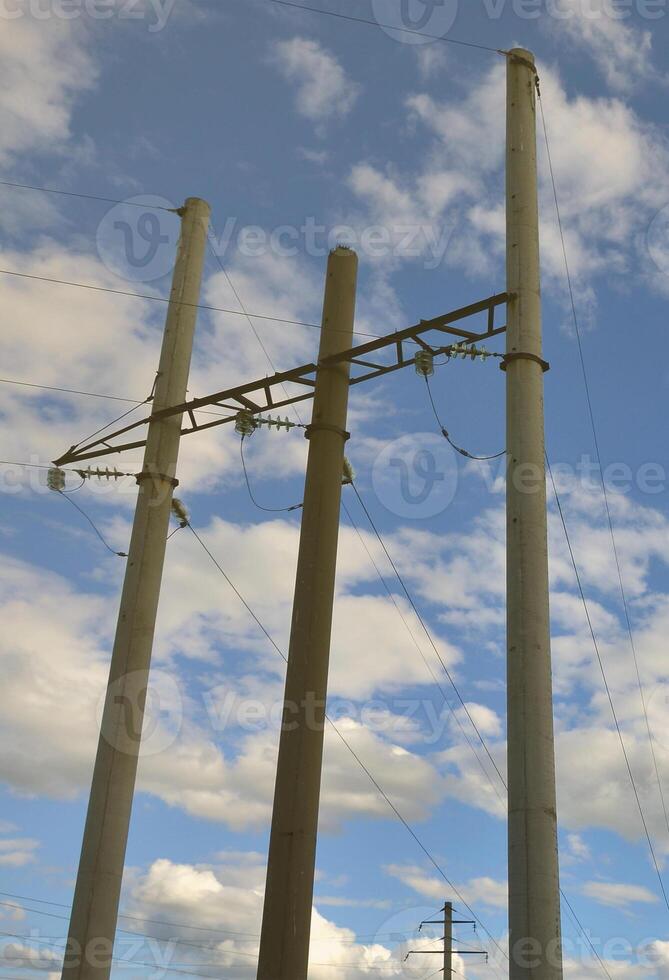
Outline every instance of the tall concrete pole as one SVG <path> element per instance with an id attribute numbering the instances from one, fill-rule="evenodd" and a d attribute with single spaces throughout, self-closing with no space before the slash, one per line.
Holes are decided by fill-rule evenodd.
<path id="1" fill-rule="evenodd" d="M 180 440 L 181 415 L 149 423 L 143 469 L 137 478 L 139 489 L 91 789 L 62 976 L 63 980 L 106 980 L 109 976 L 140 745 L 153 640 Z M 153 403 L 154 412 L 185 401 L 210 210 L 207 202 L 189 197 L 181 211 L 182 224 Z"/>
<path id="2" fill-rule="evenodd" d="M 561 980 L 562 970 L 550 636 L 544 432 L 542 346 L 536 145 L 536 72 L 532 53 L 516 48 L 508 54 L 507 125 L 507 290 L 512 296 L 508 304 L 506 370 L 507 408 L 507 640 L 509 904 L 511 980 Z"/>
<path id="3" fill-rule="evenodd" d="M 444 908 L 444 966 L 443 973 L 446 980 L 452 980 L 453 975 L 452 966 L 452 953 L 453 937 L 452 933 L 453 925 L 453 908 L 452 903 L 446 902 Z"/>
<path id="4" fill-rule="evenodd" d="M 343 466 L 349 386 L 350 364 L 342 363 L 318 369 L 311 426 L 307 429 L 309 448 L 283 714 L 277 770 L 257 979 L 262 980 L 306 980 L 309 950 L 329 658 Z M 353 251 L 339 246 L 329 255 L 319 355 L 319 362 L 352 346 L 358 259 Z"/>

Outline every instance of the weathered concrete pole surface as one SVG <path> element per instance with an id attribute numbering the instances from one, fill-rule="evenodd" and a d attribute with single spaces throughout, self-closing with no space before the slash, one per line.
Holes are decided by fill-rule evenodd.
<path id="1" fill-rule="evenodd" d="M 306 434 L 310 440 L 285 692 L 283 719 L 277 770 L 257 980 L 306 980 L 308 963 L 324 733 L 325 711 L 345 441 L 350 369 L 349 362 L 319 367 L 311 423 Z M 353 251 L 338 246 L 329 256 L 325 292 L 319 362 L 352 346 L 358 259 Z"/>
<path id="2" fill-rule="evenodd" d="M 139 489 L 91 790 L 62 976 L 63 980 L 105 980 L 109 976 L 138 761 L 148 679 L 180 439 L 181 415 L 149 423 L 142 473 L 138 475 Z M 153 412 L 185 401 L 210 212 L 207 202 L 189 197 L 180 212 L 182 224 L 153 403 Z"/>
<path id="3" fill-rule="evenodd" d="M 452 959 L 453 952 L 452 948 L 453 944 L 453 923 L 453 908 L 452 903 L 446 902 L 444 908 L 444 963 L 443 974 L 446 980 L 452 980 L 453 976 Z"/>
<path id="4" fill-rule="evenodd" d="M 512 296 L 508 306 L 506 371 L 507 391 L 507 621 L 509 869 L 510 980 L 561 980 L 562 972 L 551 661 L 550 644 L 544 430 L 542 348 L 536 142 L 536 72 L 532 53 L 516 48 L 508 54 L 507 127 L 507 290 Z"/>

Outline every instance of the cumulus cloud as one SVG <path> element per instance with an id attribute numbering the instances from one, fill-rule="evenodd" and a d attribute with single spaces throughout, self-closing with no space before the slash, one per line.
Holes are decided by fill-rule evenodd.
<path id="1" fill-rule="evenodd" d="M 360 93 L 360 86 L 348 77 L 345 70 L 335 56 L 316 41 L 303 37 L 295 37 L 289 40 L 281 40 L 274 44 L 272 59 L 284 77 L 296 85 L 296 104 L 298 112 L 309 120 L 319 124 L 333 117 L 345 117 L 350 113 Z"/>
<path id="2" fill-rule="evenodd" d="M 587 881 L 582 887 L 582 893 L 603 905 L 616 908 L 627 909 L 631 906 L 638 903 L 645 904 L 653 904 L 659 900 L 657 896 L 644 886 L 635 885 L 627 883 L 618 883 L 602 881 Z"/>
<path id="3" fill-rule="evenodd" d="M 507 883 L 485 876 L 471 879 L 456 885 L 459 896 L 469 904 L 497 909 L 507 909 Z M 431 875 L 418 865 L 387 865 L 384 870 L 390 875 L 398 879 L 409 888 L 421 895 L 434 900 L 443 900 L 444 888 L 444 881 Z"/>
<path id="4" fill-rule="evenodd" d="M 37 861 L 35 853 L 39 846 L 39 841 L 29 838 L 8 838 L 0 837 L 0 866 L 18 868 Z M 20 909 L 15 911 L 20 913 Z"/>
<path id="5" fill-rule="evenodd" d="M 641 118 L 622 99 L 569 95 L 557 70 L 542 67 L 542 94 L 562 214 L 566 244 L 583 323 L 595 314 L 592 278 L 615 270 L 647 280 L 649 264 L 644 242 L 646 229 L 669 195 L 669 183 L 660 176 L 669 170 L 669 150 L 661 130 Z M 463 93 L 461 100 L 439 100 L 426 92 L 417 92 L 405 99 L 408 122 L 431 140 L 421 155 L 422 166 L 410 173 L 361 160 L 351 168 L 349 183 L 367 217 L 391 229 L 400 223 L 432 228 L 431 239 L 447 243 L 439 259 L 474 276 L 502 275 L 504 252 L 503 164 L 504 160 L 504 65 L 499 64 Z M 550 177 L 539 131 L 542 259 L 545 282 L 561 299 L 564 293 L 564 260 L 556 221 Z M 434 249 L 426 246 L 418 258 L 434 258 Z"/>
<path id="6" fill-rule="evenodd" d="M 11 21 L 11 28 L 0 31 L 0 105 L 3 116 L 3 125 L 0 137 L 0 165 L 6 165 L 19 153 L 62 152 L 72 139 L 72 115 L 80 95 L 93 86 L 98 75 L 95 64 L 87 49 L 87 37 L 80 23 L 61 18 L 37 19 L 29 15 L 27 2 L 20 1 L 14 8 L 19 16 Z"/>
<path id="7" fill-rule="evenodd" d="M 136 873 L 128 895 L 129 909 L 140 918 L 177 921 L 181 923 L 180 934 L 188 936 L 188 924 L 213 930 L 205 953 L 189 946 L 189 952 L 207 973 L 216 976 L 221 969 L 235 970 L 241 978 L 255 976 L 264 887 L 265 866 L 256 854 L 223 854 L 215 862 L 199 865 L 177 864 L 166 859 L 156 860 L 148 870 Z M 327 919 L 314 907 L 312 915 L 310 964 L 309 975 L 318 980 L 332 980 L 343 975 L 349 980 L 361 980 L 381 970 L 389 977 L 402 975 L 401 955 L 381 943 L 360 943 L 352 930 L 339 927 Z M 169 940 L 169 927 L 162 927 L 161 934 Z M 202 942 L 202 932 L 192 936 L 196 942 Z"/>
<path id="8" fill-rule="evenodd" d="M 631 20 L 632 10 L 621 10 L 608 0 L 565 0 L 559 5 L 560 15 L 549 18 L 546 26 L 554 36 L 562 36 L 572 44 L 590 55 L 608 84 L 613 90 L 628 91 L 642 81 L 658 80 L 659 74 L 652 66 L 652 28 L 658 13 L 649 6 L 638 5 L 636 13 L 649 11 L 650 17 L 644 21 L 644 26 L 638 26 Z"/>

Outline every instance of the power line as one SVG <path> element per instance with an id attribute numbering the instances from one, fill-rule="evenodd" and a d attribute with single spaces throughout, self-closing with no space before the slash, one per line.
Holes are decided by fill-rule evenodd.
<path id="1" fill-rule="evenodd" d="M 91 518 L 71 497 L 61 490 L 55 491 L 70 503 L 85 519 L 90 525 L 97 536 L 108 551 L 115 556 L 122 558 L 126 558 L 129 556 L 126 553 L 114 550 L 108 543 Z"/>
<path id="2" fill-rule="evenodd" d="M 504 956 L 506 955 L 493 936 L 468 904 L 408 822 L 382 788 L 378 782 L 333 721 L 326 715 L 326 719 L 336 734 L 368 777 L 379 793 L 432 864 L 491 940 Z M 285 655 L 250 605 L 235 585 L 190 522 L 188 526 L 199 543 L 262 632 L 282 659 L 287 663 L 287 659 Z"/>
<path id="3" fill-rule="evenodd" d="M 495 761 L 454 680 L 434 641 L 428 628 L 413 599 L 379 531 L 354 482 L 351 483 L 358 500 L 395 574 L 437 657 L 467 716 L 499 778 L 504 784 L 504 779 Z"/>
<path id="4" fill-rule="evenodd" d="M 624 585 L 606 483 L 604 479 L 600 449 L 582 341 L 579 319 L 577 313 L 559 200 L 545 115 L 540 90 L 538 90 L 542 123 L 562 250 L 571 309 L 587 403 L 588 412 L 597 461 L 608 527 L 611 539 L 625 622 L 630 644 L 652 760 L 667 831 L 669 832 L 669 816 L 659 770 L 640 671 L 626 592 Z"/>
<path id="5" fill-rule="evenodd" d="M 242 435 L 240 442 L 240 457 L 245 481 L 249 496 L 254 506 L 262 511 L 270 513 L 283 513 L 290 512 L 303 508 L 303 503 L 282 507 L 273 508 L 262 505 L 257 501 L 252 490 L 246 465 L 243 448 L 244 436 Z"/>
<path id="6" fill-rule="evenodd" d="M 52 952 L 61 952 L 60 950 L 54 949 L 52 944 L 26 935 L 8 932 L 4 931 L 0 931 L 0 936 L 8 937 L 18 939 L 29 940 L 35 944 L 50 948 Z M 160 965 L 159 970 L 164 973 L 172 973 L 197 977 L 204 978 L 204 980 L 211 980 L 211 974 L 205 974 L 168 966 Z M 128 960 L 112 955 L 111 960 L 117 963 L 126 964 L 130 963 L 135 966 L 146 967 L 155 971 L 157 967 L 157 963 L 150 963 L 134 960 Z M 52 963 L 53 961 L 42 958 L 42 961 Z M 217 980 L 225 980 L 225 978 L 218 977 Z"/>
<path id="7" fill-rule="evenodd" d="M 364 539 L 360 530 L 349 512 L 347 511 L 348 518 L 367 554 L 376 572 L 404 625 L 413 643 L 421 657 L 433 681 L 443 698 L 466 741 L 473 753 L 481 769 L 501 803 L 506 805 L 497 787 L 490 777 L 476 749 L 438 679 L 412 631 L 388 583 L 375 561 Z"/>
<path id="8" fill-rule="evenodd" d="M 159 296 L 122 290 L 90 284 L 31 274 L 22 273 L 15 270 L 0 269 L 1 274 L 32 280 L 78 288 L 168 304 L 173 301 L 179 305 L 189 306 L 207 311 L 227 314 L 289 325 L 321 329 L 321 325 L 308 322 L 295 320 L 262 314 L 257 314 L 202 304 L 192 304 Z M 356 331 L 356 335 L 379 339 L 380 335 Z"/>
<path id="9" fill-rule="evenodd" d="M 424 375 L 429 399 L 433 413 L 443 436 L 455 451 L 466 458 L 477 461 L 487 461 L 496 459 L 506 455 L 506 450 L 490 455 L 474 455 L 457 445 L 452 439 L 449 433 L 442 423 L 435 404 L 428 376 Z"/>
<path id="10" fill-rule="evenodd" d="M 466 712 L 483 745 L 486 752 L 490 758 L 495 769 L 505 785 L 498 768 L 487 747 L 464 702 L 447 668 L 438 652 L 437 648 L 432 639 L 422 618 L 418 612 L 406 589 L 403 582 L 401 582 L 414 611 L 422 625 L 425 632 L 442 665 L 447 676 Z M 374 780 L 371 774 L 367 771 L 362 762 L 355 754 L 346 740 L 341 734 L 334 724 L 331 721 L 330 723 L 341 739 L 357 760 L 360 765 L 365 771 L 376 787 L 379 792 L 384 798 L 388 804 L 397 814 L 398 818 L 404 822 L 404 818 L 399 813 L 381 788 Z M 280 655 L 286 660 L 282 652 L 274 642 L 250 608 L 245 601 L 237 591 L 223 571 L 219 564 L 215 560 L 213 556 L 210 552 L 208 552 L 209 556 L 215 563 L 230 585 L 244 604 L 249 612 L 251 614 Z M 355 483 L 352 480 L 351 483 L 363 507 L 366 512 L 371 523 L 374 528 L 382 546 L 386 552 L 389 560 L 399 578 L 399 575 L 395 566 L 378 534 L 371 518 L 359 496 Z M 276 367 L 269 353 L 262 342 L 255 329 L 254 332 L 264 354 L 272 370 L 276 373 Z M 222 265 L 219 259 L 219 264 L 227 279 L 239 304 L 244 311 L 244 305 L 227 272 Z M 453 711 L 454 716 L 467 741 L 470 745 L 485 774 L 485 768 L 482 764 L 471 742 L 466 734 L 460 721 L 457 717 L 457 713 Z M 390 593 L 384 579 L 373 560 L 358 530 L 358 534 L 373 564 L 382 583 Z M 342 507 L 352 525 L 357 528 L 349 511 L 344 501 L 342 501 Z M 246 472 L 243 456 L 243 449 L 242 451 L 242 463 L 247 482 L 247 485 L 253 501 L 253 497 Z M 293 411 L 300 424 L 302 424 L 302 420 L 296 405 L 291 405 Z M 444 873 L 434 860 L 430 857 L 441 875 L 445 877 Z M 493 942 L 500 948 L 490 933 L 485 930 Z M 288 396 L 286 386 L 282 382 L 282 386 L 287 398 Z M 407 828 L 412 835 L 415 836 L 413 830 L 406 824 Z M 488 775 L 488 778 L 496 793 L 497 791 Z M 433 677 L 434 675 L 429 667 L 424 657 L 423 658 Z M 442 690 L 442 695 L 446 703 L 448 704 L 448 702 Z M 416 838 L 415 838 L 422 848 L 423 846 L 416 836 Z M 435 681 L 440 690 L 441 689 L 435 677 Z M 423 656 L 422 651 L 418 647 L 421 656 Z M 391 593 L 391 598 L 394 603 L 394 598 Z M 447 883 L 451 884 L 447 878 L 446 879 Z M 413 634 L 409 631 L 411 635 L 413 639 Z M 481 922 L 482 927 L 484 928 Z"/>
<path id="11" fill-rule="evenodd" d="M 176 209 L 130 201 L 117 199 L 113 199 L 97 195 L 85 194 L 53 188 L 48 188 L 40 186 L 8 181 L 4 180 L 0 180 L 0 185 L 56 195 L 65 196 L 122 205 L 133 206 L 147 210 L 156 210 L 175 213 Z"/>
<path id="12" fill-rule="evenodd" d="M 214 933 L 223 936 L 231 936 L 249 942 L 260 938 L 260 933 L 254 933 L 205 927 L 184 923 L 119 913 L 119 918 L 152 924 L 189 930 Z M 70 910 L 71 906 L 65 903 L 40 899 L 34 896 L 27 896 L 4 892 L 0 891 L 0 895 L 17 900 L 47 905 L 63 909 Z M 351 940 L 326 938 L 323 942 L 336 942 L 344 944 L 355 944 L 367 939 L 372 940 L 378 937 L 392 937 L 396 934 L 392 932 L 386 933 L 378 932 L 373 934 L 362 934 Z M 47 914 L 37 909 L 30 909 L 10 903 L 0 901 L 0 905 L 42 915 Z M 148 938 L 160 938 L 153 936 L 129 931 L 129 935 L 144 935 Z M 50 914 L 50 917 L 59 918 L 69 922 L 69 917 Z M 318 942 L 322 940 L 312 939 L 312 942 Z M 441 910 L 437 909 L 434 914 Z"/>
<path id="13" fill-rule="evenodd" d="M 334 723 L 328 718 L 326 713 L 326 719 L 373 783 L 377 790 L 385 800 L 388 805 L 395 813 L 400 820 L 428 857 L 440 874 L 463 902 L 465 904 L 463 899 L 435 860 L 426 849 L 413 830 L 400 813 L 392 802 L 379 785 L 345 738 Z M 233 584 L 213 555 L 189 523 L 188 525 L 197 538 L 204 549 L 228 583 L 267 638 L 272 644 L 279 655 L 287 662 L 286 657 L 275 642 L 251 608 Z M 235 296 L 242 309 L 246 310 L 238 292 L 234 286 L 229 275 L 216 255 L 217 260 L 228 281 Z M 275 365 L 270 355 L 254 328 L 254 333 L 263 352 L 272 370 L 277 374 Z M 502 952 L 501 948 L 492 935 L 474 913 L 472 909 L 467 906 L 470 912 L 479 923 L 491 940 L 497 947 Z M 454 683 L 433 642 L 432 644 L 436 653 L 443 666 L 452 685 L 455 687 Z M 302 424 L 302 420 L 296 405 L 291 405 L 293 411 L 300 424 Z M 350 521 L 354 523 L 352 518 L 344 502 L 342 502 L 342 506 Z M 287 398 L 288 396 L 286 386 L 282 382 L 282 386 Z M 242 452 L 242 463 L 244 467 L 245 476 L 246 474 L 246 469 L 243 458 L 243 450 Z M 469 714 L 465 705 L 456 689 L 458 696 L 465 707 L 465 711 Z M 423 621 L 414 606 L 414 610 L 418 616 L 419 620 Z M 247 484 L 250 494 L 251 490 L 247 475 Z M 490 756 L 493 764 L 499 773 L 496 765 Z M 486 752 L 490 755 L 487 748 L 483 742 Z M 423 627 L 427 634 L 427 630 L 423 622 Z M 351 481 L 356 492 L 355 484 Z M 379 573 L 382 583 L 383 579 Z"/>
<path id="14" fill-rule="evenodd" d="M 482 44 L 425 32 L 404 27 L 400 27 L 373 19 L 368 19 L 296 3 L 289 0 L 268 0 L 268 1 L 287 8 L 291 8 L 331 17 L 341 20 L 384 29 L 389 29 L 401 33 L 422 37 L 441 42 L 482 50 L 501 55 L 507 55 L 506 51 Z"/>
<path id="15" fill-rule="evenodd" d="M 239 306 L 241 315 L 245 316 L 258 343 L 270 364 L 273 364 L 267 350 L 257 330 L 253 321 L 239 295 L 226 268 L 223 264 L 217 250 L 213 246 L 209 238 L 207 240 L 213 254 L 220 269 L 224 275 Z"/>
<path id="16" fill-rule="evenodd" d="M 0 378 L 0 383 L 24 387 L 53 391 L 61 393 L 71 394 L 125 402 L 130 402 L 137 403 L 136 399 L 129 398 L 118 396 L 74 389 L 27 382 L 14 379 Z"/>
<path id="17" fill-rule="evenodd" d="M 644 813 L 614 704 L 599 646 L 592 622 L 580 575 L 576 562 L 560 498 L 557 489 L 550 462 L 546 456 L 547 467 L 564 533 L 580 596 L 583 606 L 609 704 L 639 813 L 655 870 L 665 904 L 669 912 L 669 899 L 660 872 L 651 837 L 649 832 Z"/>
<path id="18" fill-rule="evenodd" d="M 173 936 L 165 937 L 118 928 L 117 932 L 123 935 L 149 939 L 175 946 L 181 946 L 213 953 L 217 951 L 216 945 L 208 945 Z M 58 919 L 67 922 L 69 917 L 14 905 L 4 902 L 0 902 L 0 906 L 19 909 L 31 913 Z M 226 955 L 235 956 L 256 961 L 258 958 L 256 954 L 226 947 L 222 952 Z M 346 969 L 353 964 L 339 964 L 327 962 L 316 962 L 312 961 L 309 965 Z M 366 965 L 365 969 L 380 972 L 394 965 L 389 963 L 381 966 Z M 41 942 L 33 937 L 23 934 L 9 934 L 0 932 L 0 935 L 12 935 L 17 938 Z M 234 936 L 236 941 L 241 941 L 235 937 L 242 934 L 220 930 L 221 934 Z M 355 944 L 365 945 L 358 936 L 356 940 L 346 941 Z M 248 942 L 255 941 L 261 937 L 255 935 L 253 939 L 241 940 Z M 203 963 L 202 966 L 216 966 L 216 963 Z M 113 957 L 116 961 L 121 958 Z M 329 938 L 327 942 L 333 942 Z M 189 926 L 185 928 L 196 928 Z"/>
<path id="19" fill-rule="evenodd" d="M 352 484 L 358 498 L 371 524 L 392 567 L 429 639 L 446 672 L 448 677 L 474 728 L 505 789 L 507 789 L 507 783 L 493 759 L 486 742 L 475 723 L 462 698 L 458 689 L 438 652 L 422 618 L 418 612 L 394 563 L 367 509 L 354 484 Z M 565 892 L 560 887 L 560 893 L 579 929 L 585 938 L 607 977 L 611 980 L 610 976 L 587 932 L 574 910 Z M 497 790 L 490 776 L 483 766 L 481 766 L 493 790 Z"/>
<path id="20" fill-rule="evenodd" d="M 0 378 L 0 384 L 5 384 L 57 392 L 62 393 L 117 401 L 131 403 L 137 407 L 149 401 L 149 399 L 142 401 L 132 398 L 68 388 L 21 381 L 13 379 Z M 221 413 L 213 412 L 202 409 L 195 409 L 194 412 L 209 416 L 223 418 L 228 417 Z M 122 414 L 116 421 L 124 417 Z M 108 425 L 115 424 L 111 421 Z"/>

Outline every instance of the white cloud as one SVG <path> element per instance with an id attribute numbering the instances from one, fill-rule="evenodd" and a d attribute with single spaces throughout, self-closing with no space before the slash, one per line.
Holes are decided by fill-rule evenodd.
<path id="1" fill-rule="evenodd" d="M 466 882 L 455 884 L 461 900 L 471 904 L 505 910 L 507 906 L 507 883 L 485 876 L 473 878 Z M 419 866 L 413 865 L 393 865 L 385 866 L 385 871 L 419 894 L 434 900 L 443 900 L 445 884 L 443 880 L 432 876 Z"/>
<path id="2" fill-rule="evenodd" d="M 36 857 L 35 852 L 39 846 L 39 841 L 29 838 L 0 838 L 0 866 L 13 867 L 22 867 L 35 861 Z"/>
<path id="3" fill-rule="evenodd" d="M 139 788 L 200 817 L 227 822 L 237 829 L 266 825 L 271 809 L 276 754 L 278 714 L 270 715 L 259 731 L 242 731 L 238 740 L 229 738 L 236 728 L 219 728 L 216 716 L 191 695 L 185 672 L 178 671 L 179 658 L 190 654 L 221 666 L 228 650 L 250 649 L 260 655 L 272 671 L 264 693 L 256 689 L 269 709 L 280 703 L 283 662 L 274 654 L 271 660 L 264 637 L 259 644 L 257 626 L 212 569 L 202 551 L 176 552 L 165 582 L 160 633 L 152 676 L 164 694 L 160 713 L 140 765 Z M 17 791 L 67 798 L 87 787 L 97 734 L 97 708 L 105 687 L 115 600 L 74 590 L 59 576 L 6 558 L 0 572 L 0 602 L 6 627 L 1 653 L 4 681 L 0 697 L 3 706 L 0 769 L 4 781 Z M 424 819 L 443 796 L 443 786 L 436 768 L 426 759 L 409 751 L 400 744 L 413 736 L 412 727 L 386 713 L 378 731 L 352 718 L 338 717 L 338 728 L 409 819 Z M 328 729 L 323 780 L 323 826 L 335 828 L 351 816 L 392 818 L 392 814 L 340 739 Z M 257 574 L 263 563 L 253 559 L 254 538 L 262 554 L 278 553 L 274 522 L 248 530 L 230 552 L 238 556 L 238 566 L 229 571 L 255 604 L 271 626 L 290 617 L 282 563 L 265 563 L 270 575 L 282 583 L 276 597 Z M 362 676 L 369 691 L 384 687 L 386 673 L 392 678 L 406 672 L 399 655 L 394 662 L 372 657 Z M 357 609 L 352 596 L 347 629 L 370 614 L 363 598 Z M 297 540 L 294 529 L 285 528 L 285 539 L 293 552 Z M 344 644 L 345 656 L 355 662 L 357 653 Z M 68 712 L 61 711 L 63 691 L 68 691 Z M 342 562 L 343 573 L 354 568 L 352 560 Z M 235 689 L 234 677 L 226 678 L 226 690 Z M 190 587 L 184 592 L 180 583 L 185 575 Z M 196 624 L 201 615 L 205 633 Z M 227 533 L 241 533 L 231 525 Z"/>
<path id="4" fill-rule="evenodd" d="M 255 976 L 265 876 L 264 864 L 254 855 L 224 855 L 218 863 L 198 865 L 177 864 L 165 859 L 156 860 L 147 871 L 134 874 L 128 897 L 130 910 L 140 918 L 176 920 L 181 923 L 180 933 L 188 935 L 187 923 L 215 930 L 205 955 L 189 946 L 189 956 L 206 960 L 216 976 L 216 969 L 234 969 L 243 978 Z M 326 919 L 314 908 L 312 916 L 311 948 L 309 976 L 317 980 L 332 980 L 343 975 L 348 980 L 363 980 L 382 968 L 386 976 L 402 976 L 401 958 L 381 943 L 361 944 L 352 930 L 339 927 Z M 167 939 L 169 928 L 162 930 Z M 195 941 L 202 941 L 201 931 Z"/>
<path id="5" fill-rule="evenodd" d="M 283 75 L 297 86 L 296 101 L 298 112 L 315 123 L 320 124 L 333 117 L 344 117 L 350 113 L 360 93 L 360 86 L 349 78 L 344 69 L 335 56 L 316 41 L 301 36 L 276 42 L 273 49 L 273 60 Z"/>
<path id="6" fill-rule="evenodd" d="M 561 14 L 546 21 L 546 26 L 553 36 L 563 35 L 569 44 L 588 52 L 611 88 L 618 91 L 629 91 L 640 81 L 659 80 L 658 74 L 652 66 L 652 27 L 656 19 L 644 22 L 649 26 L 641 28 L 630 22 L 630 18 L 636 12 L 631 9 L 621 10 L 608 0 L 565 0 L 559 6 Z M 642 5 L 637 5 L 636 14 L 647 8 Z"/>
<path id="7" fill-rule="evenodd" d="M 578 862 L 587 861 L 591 861 L 591 853 L 590 848 L 580 835 L 575 833 L 571 833 L 567 835 L 567 849 L 562 852 L 562 861 L 571 860 Z"/>
<path id="8" fill-rule="evenodd" d="M 547 66 L 542 68 L 542 100 L 547 122 L 569 260 L 582 322 L 586 325 L 595 313 L 595 277 L 615 271 L 667 289 L 660 277 L 653 275 L 644 237 L 651 219 L 669 198 L 669 151 L 664 134 L 620 99 L 569 95 L 557 71 Z M 353 167 L 348 181 L 369 219 L 393 229 L 399 223 L 431 227 L 431 238 L 446 240 L 445 262 L 475 277 L 503 276 L 504 252 L 503 166 L 504 162 L 504 64 L 497 65 L 457 99 L 439 101 L 423 91 L 409 96 L 405 102 L 410 124 L 429 140 L 420 153 L 421 166 L 409 173 L 362 160 Z M 542 259 L 545 283 L 560 299 L 564 299 L 564 264 L 539 116 L 539 144 Z M 427 248 L 418 258 L 432 258 L 432 251 Z"/>
<path id="9" fill-rule="evenodd" d="M 52 17 L 46 21 L 32 17 L 27 13 L 28 0 L 20 0 L 18 9 L 23 12 L 0 32 L 0 108 L 4 117 L 0 138 L 0 165 L 6 165 L 19 153 L 61 153 L 72 140 L 71 120 L 76 103 L 81 94 L 93 86 L 97 73 L 86 46 L 87 36 L 80 23 Z"/>
<path id="10" fill-rule="evenodd" d="M 659 898 L 645 887 L 626 883 L 617 883 L 601 881 L 589 881 L 584 883 L 581 890 L 587 896 L 592 898 L 600 904 L 611 907 L 625 909 L 636 903 L 651 904 L 658 902 Z"/>

